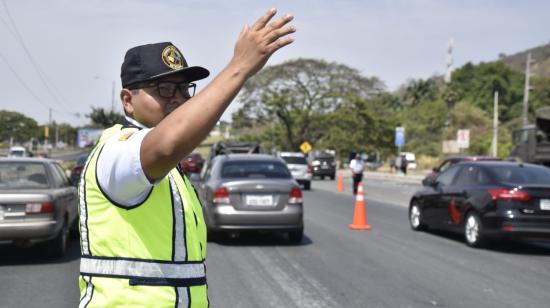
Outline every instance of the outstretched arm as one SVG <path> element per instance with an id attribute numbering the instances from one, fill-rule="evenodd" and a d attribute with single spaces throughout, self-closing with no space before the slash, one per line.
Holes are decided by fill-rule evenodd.
<path id="1" fill-rule="evenodd" d="M 206 88 L 170 114 L 159 123 L 143 140 L 140 151 L 142 167 L 148 179 L 157 179 L 164 176 L 185 156 L 198 146 L 214 126 L 246 81 L 263 67 L 273 53 L 294 41 L 288 34 L 295 32 L 295 28 L 287 24 L 294 18 L 290 15 L 286 15 L 271 22 L 276 13 L 276 9 L 271 9 L 251 26 L 246 25 L 240 34 L 235 47 L 233 57 L 227 66 L 208 84 Z"/>

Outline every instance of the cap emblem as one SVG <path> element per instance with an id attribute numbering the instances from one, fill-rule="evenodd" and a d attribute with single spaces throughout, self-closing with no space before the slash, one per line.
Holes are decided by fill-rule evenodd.
<path id="1" fill-rule="evenodd" d="M 162 52 L 162 59 L 165 65 L 169 67 L 174 70 L 178 70 L 183 68 L 183 58 L 181 54 L 177 48 L 174 46 L 170 45 L 166 47 L 165 47 L 163 51 Z"/>

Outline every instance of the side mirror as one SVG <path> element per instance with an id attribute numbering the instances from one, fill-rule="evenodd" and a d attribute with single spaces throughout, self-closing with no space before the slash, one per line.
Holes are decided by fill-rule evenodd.
<path id="1" fill-rule="evenodd" d="M 437 167 L 433 167 L 432 170 L 434 172 L 439 172 L 438 168 Z"/>
<path id="2" fill-rule="evenodd" d="M 422 185 L 424 186 L 433 187 L 435 188 L 437 186 L 438 182 L 437 183 L 436 178 L 428 176 L 422 180 Z"/>

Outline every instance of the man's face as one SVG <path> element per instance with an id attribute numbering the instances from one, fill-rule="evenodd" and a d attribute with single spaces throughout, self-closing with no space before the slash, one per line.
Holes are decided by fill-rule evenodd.
<path id="1" fill-rule="evenodd" d="M 188 100 L 193 95 L 194 89 L 189 89 L 189 91 L 182 91 L 182 86 L 184 90 L 188 84 L 183 76 L 172 76 L 159 79 L 152 82 L 137 85 L 139 89 L 130 90 L 131 96 L 123 100 L 124 107 L 127 113 L 133 118 L 142 124 L 148 127 L 154 127 L 165 117 Z"/>

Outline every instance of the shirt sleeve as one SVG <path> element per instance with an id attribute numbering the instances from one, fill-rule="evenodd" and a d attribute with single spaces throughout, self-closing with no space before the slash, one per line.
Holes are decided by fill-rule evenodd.
<path id="1" fill-rule="evenodd" d="M 148 180 L 142 168 L 140 157 L 140 150 L 141 144 L 145 136 L 149 133 L 150 129 L 143 129 L 133 134 L 127 139 L 112 138 L 105 143 L 104 147 L 99 155 L 97 163 L 97 172 L 98 182 L 105 195 L 119 205 L 130 207 L 138 204 L 145 200 L 155 183 Z"/>

